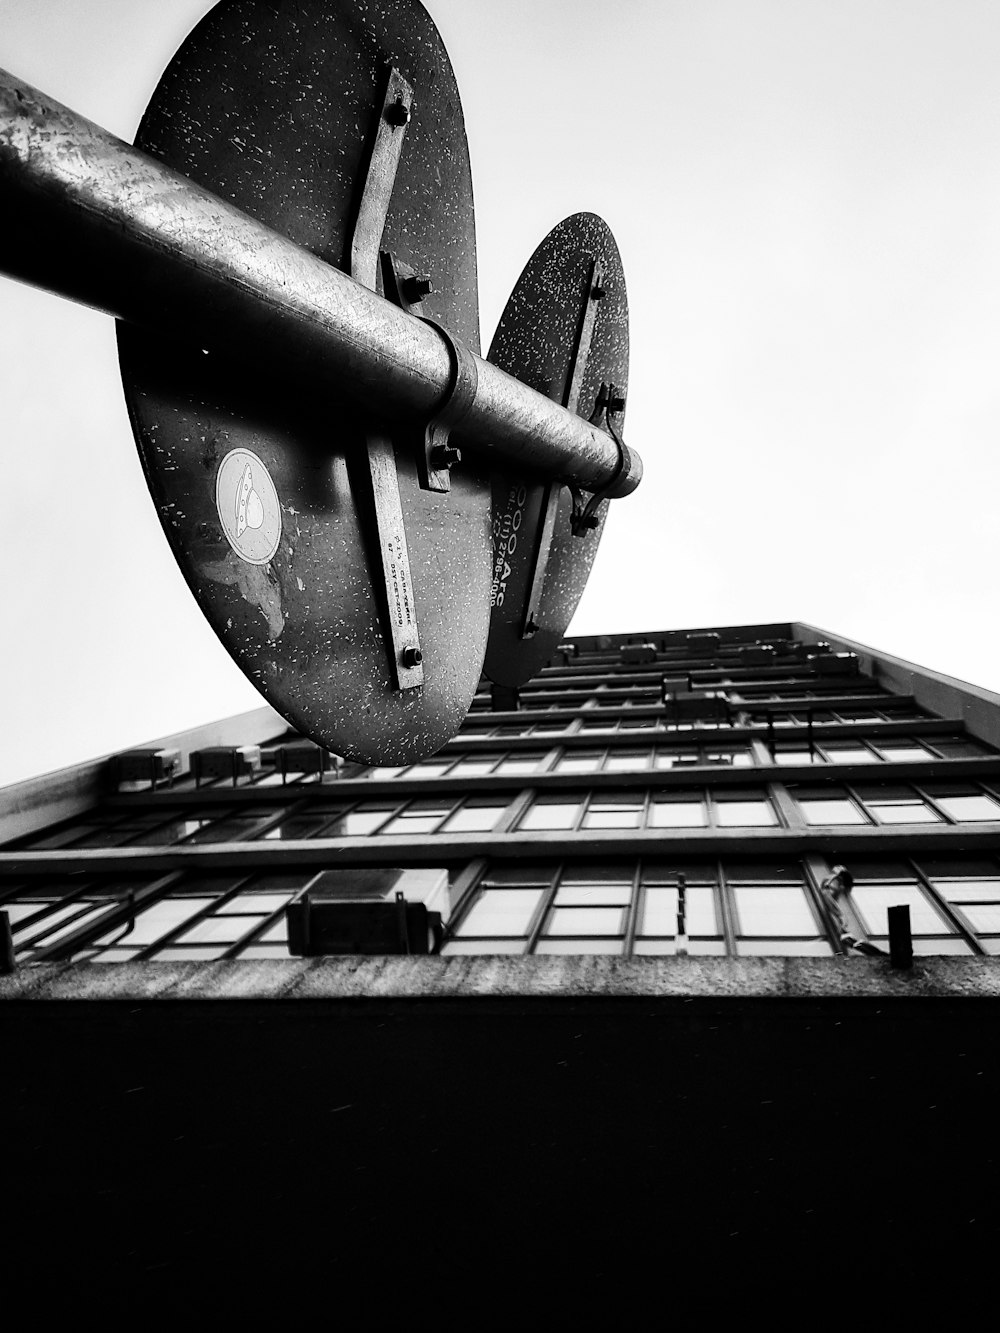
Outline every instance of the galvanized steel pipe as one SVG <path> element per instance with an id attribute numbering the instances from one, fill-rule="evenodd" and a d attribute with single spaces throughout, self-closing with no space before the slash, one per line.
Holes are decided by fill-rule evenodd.
<path id="1" fill-rule="evenodd" d="M 405 312 L 278 233 L 0 69 L 0 271 L 149 328 L 246 358 L 272 372 L 276 369 L 335 387 L 369 409 L 396 417 L 429 418 L 448 390 L 452 361 L 445 340 L 433 327 Z M 592 492 L 606 486 L 619 468 L 618 446 L 606 434 L 477 356 L 478 384 L 474 401 L 455 433 L 458 444 L 497 466 L 521 468 L 570 481 Z M 621 496 L 634 490 L 642 476 L 641 460 L 631 449 L 611 494 Z"/>

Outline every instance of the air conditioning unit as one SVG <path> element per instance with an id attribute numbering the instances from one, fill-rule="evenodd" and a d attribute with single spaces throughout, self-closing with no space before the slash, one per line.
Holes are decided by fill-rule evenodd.
<path id="1" fill-rule="evenodd" d="M 132 750 L 116 755 L 114 762 L 115 781 L 119 785 L 130 783 L 148 783 L 154 788 L 162 781 L 172 782 L 180 763 L 180 751 L 176 749 L 161 749 L 150 748 Z"/>
<path id="2" fill-rule="evenodd" d="M 716 691 L 696 692 L 663 690 L 664 720 L 675 723 L 688 722 L 693 724 L 714 722 L 730 723 L 731 715 L 728 699 L 724 692 Z"/>
<path id="3" fill-rule="evenodd" d="M 816 656 L 811 656 L 808 660 L 818 677 L 824 677 L 856 675 L 859 670 L 859 659 L 855 653 L 829 653 Z"/>
<path id="4" fill-rule="evenodd" d="M 756 644 L 742 647 L 739 652 L 739 661 L 742 666 L 767 666 L 773 663 L 777 655 L 774 646 L 770 644 Z"/>
<path id="5" fill-rule="evenodd" d="M 621 662 L 625 665 L 638 665 L 656 662 L 656 645 L 650 642 L 624 644 L 621 649 Z"/>
<path id="6" fill-rule="evenodd" d="M 263 756 L 263 761 L 281 772 L 283 783 L 289 774 L 299 774 L 318 773 L 322 776 L 329 770 L 338 775 L 342 762 L 340 757 L 332 754 L 319 745 L 307 740 L 296 740 L 283 743 L 268 749 Z"/>
<path id="7" fill-rule="evenodd" d="M 191 757 L 192 771 L 198 786 L 205 779 L 231 778 L 234 787 L 240 778 L 254 776 L 261 771 L 261 748 L 257 745 L 238 747 L 208 747 L 192 752 Z"/>
<path id="8" fill-rule="evenodd" d="M 353 955 L 427 955 L 439 946 L 449 914 L 448 875 L 444 868 L 411 869 L 383 868 L 323 871 L 291 900 L 286 908 L 289 952 L 299 956 Z"/>
<path id="9" fill-rule="evenodd" d="M 702 633 L 691 633 L 686 636 L 686 646 L 690 657 L 715 656 L 719 649 L 720 643 L 720 635 L 715 632 L 704 632 Z"/>

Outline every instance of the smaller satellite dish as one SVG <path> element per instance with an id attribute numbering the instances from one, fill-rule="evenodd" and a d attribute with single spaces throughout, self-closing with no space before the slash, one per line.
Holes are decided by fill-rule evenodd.
<path id="1" fill-rule="evenodd" d="M 621 438 L 627 388 L 629 346 L 627 297 L 620 255 L 608 225 L 593 213 L 580 213 L 567 218 L 550 232 L 529 260 L 505 308 L 487 359 L 512 376 Z M 532 481 L 527 475 L 504 471 L 493 475 L 493 561 L 490 628 L 485 663 L 486 674 L 498 685 L 516 686 L 530 679 L 552 655 L 564 634 L 582 594 L 596 554 L 609 502 L 562 484 Z"/>

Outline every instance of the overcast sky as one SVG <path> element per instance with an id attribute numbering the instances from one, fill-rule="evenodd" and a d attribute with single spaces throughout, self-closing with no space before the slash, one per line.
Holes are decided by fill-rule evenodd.
<path id="1" fill-rule="evenodd" d="M 1000 4 L 976 0 L 429 0 L 462 92 L 475 183 L 484 348 L 523 265 L 550 227 L 577 210 L 601 213 L 617 237 L 630 290 L 632 355 L 626 437 L 644 457 L 647 478 L 635 496 L 616 502 L 574 628 L 583 633 L 801 619 L 992 689 L 1000 689 L 1000 631 L 996 611 L 1000 302 Z M 255 706 L 259 697 L 220 647 L 175 568 L 146 491 L 122 401 L 111 320 L 0 278 L 0 525 L 7 641 L 0 668 L 0 782 L 15 780 Z M 211 4 L 192 0 L 0 0 L 0 64 L 128 140 L 173 50 Z"/>

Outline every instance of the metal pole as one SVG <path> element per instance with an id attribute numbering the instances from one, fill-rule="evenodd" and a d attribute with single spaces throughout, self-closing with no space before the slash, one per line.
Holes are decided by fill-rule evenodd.
<path id="1" fill-rule="evenodd" d="M 385 417 L 428 419 L 449 390 L 452 357 L 442 335 L 283 236 L 0 69 L 0 271 L 127 320 L 225 354 L 237 354 L 265 368 L 328 386 Z M 610 436 L 477 356 L 478 384 L 473 402 L 453 438 L 488 465 L 524 469 L 596 491 L 613 479 L 619 466 L 618 446 Z M 612 495 L 634 491 L 642 476 L 641 459 L 630 449 Z"/>

